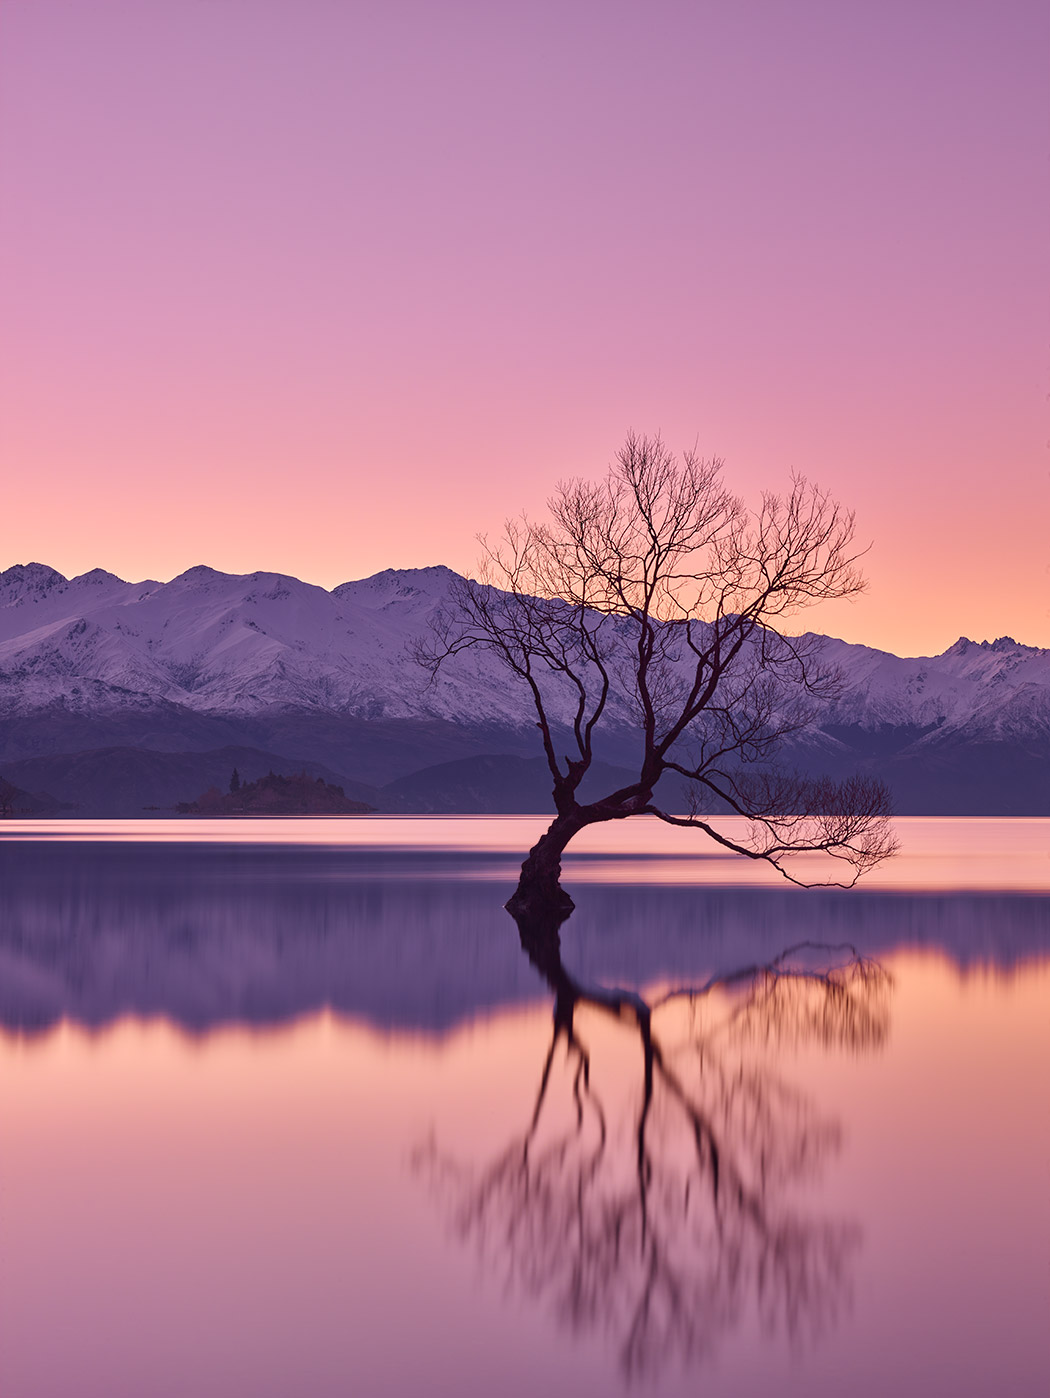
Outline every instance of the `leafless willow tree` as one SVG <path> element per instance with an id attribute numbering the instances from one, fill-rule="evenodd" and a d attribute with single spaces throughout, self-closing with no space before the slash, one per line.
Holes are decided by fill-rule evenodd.
<path id="1" fill-rule="evenodd" d="M 555 818 L 524 863 L 511 911 L 573 906 L 560 884 L 561 857 L 572 838 L 588 825 L 643 814 L 699 830 L 730 851 L 771 863 L 799 883 L 787 866 L 792 855 L 819 852 L 845 866 L 844 877 L 822 881 L 848 884 L 894 851 L 887 791 L 879 782 L 859 777 L 839 783 L 778 770 L 772 763 L 783 739 L 807 726 L 817 703 L 838 693 L 839 675 L 822 662 L 815 639 L 787 634 L 787 621 L 807 605 L 855 594 L 863 587 L 852 517 L 824 492 L 797 475 L 785 495 L 767 494 L 754 512 L 722 484 L 721 461 L 673 455 L 659 439 L 631 434 L 602 482 L 569 480 L 549 500 L 549 521 L 511 520 L 501 542 L 485 546 L 479 579 L 461 580 L 418 658 L 432 671 L 466 649 L 489 651 L 530 694 L 551 778 Z M 596 800 L 579 800 L 580 786 L 594 761 L 596 737 L 601 729 L 633 727 L 639 736 L 636 779 Z M 681 811 L 656 801 L 656 785 L 669 772 L 688 785 Z M 730 833 L 711 822 L 712 808 L 747 818 L 746 834 Z"/>
<path id="2" fill-rule="evenodd" d="M 849 1292 L 849 1263 L 859 1235 L 846 1221 L 809 1216 L 790 1201 L 794 1185 L 817 1171 L 838 1142 L 837 1123 L 820 1117 L 807 1097 L 777 1073 L 774 1051 L 787 1039 L 856 1050 L 879 1046 L 888 1026 L 886 974 L 850 949 L 793 947 L 767 965 L 751 965 L 648 1001 L 633 991 L 584 986 L 562 966 L 556 929 L 519 917 L 523 945 L 554 991 L 554 1026 L 525 1130 L 484 1166 L 467 1165 L 428 1142 L 415 1161 L 440 1196 L 455 1232 L 514 1288 L 544 1303 L 576 1333 L 604 1333 L 616 1344 L 625 1375 L 641 1379 L 667 1363 L 701 1363 L 754 1306 L 762 1323 L 799 1341 L 816 1337 L 832 1323 Z M 583 1021 L 590 1012 L 615 1020 L 638 1045 L 638 1076 L 633 1091 L 605 1079 Z"/>

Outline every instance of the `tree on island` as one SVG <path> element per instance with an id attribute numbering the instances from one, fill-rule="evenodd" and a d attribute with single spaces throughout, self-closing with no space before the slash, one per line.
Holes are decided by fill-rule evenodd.
<path id="1" fill-rule="evenodd" d="M 822 881 L 848 885 L 895 850 L 888 793 L 880 782 L 859 776 L 840 783 L 786 772 L 773 764 L 780 744 L 807 725 L 816 705 L 836 695 L 839 675 L 821 659 L 815 638 L 787 634 L 787 621 L 809 604 L 857 594 L 863 587 L 852 514 L 797 474 L 785 495 L 765 494 L 754 512 L 721 483 L 721 461 L 671 453 L 659 438 L 631 434 L 601 482 L 573 479 L 561 484 L 549 502 L 549 522 L 513 519 L 496 545 L 485 541 L 479 579 L 460 579 L 417 658 L 434 674 L 448 658 L 470 649 L 492 652 L 530 695 L 552 782 L 555 818 L 525 860 L 509 909 L 516 914 L 572 909 L 572 901 L 560 886 L 561 856 L 574 836 L 593 824 L 645 814 L 705 833 L 724 849 L 771 864 L 793 882 L 809 883 L 787 866 L 792 856 L 819 852 L 844 865 L 843 878 Z M 580 801 L 579 788 L 594 759 L 596 736 L 627 721 L 638 731 L 637 778 L 597 800 Z M 685 783 L 684 811 L 671 811 L 657 801 L 656 784 L 669 773 Z M 714 809 L 747 818 L 746 833 L 717 828 L 710 817 Z"/>
<path id="2" fill-rule="evenodd" d="M 305 771 L 289 775 L 277 775 L 272 771 L 253 782 L 242 783 L 235 769 L 236 787 L 231 779 L 229 793 L 223 793 L 214 785 L 192 802 L 177 803 L 175 810 L 182 815 L 217 817 L 228 816 L 331 815 L 355 815 L 369 813 L 373 808 L 367 804 L 347 798 L 343 786 L 325 782 L 322 777 L 311 777 Z"/>

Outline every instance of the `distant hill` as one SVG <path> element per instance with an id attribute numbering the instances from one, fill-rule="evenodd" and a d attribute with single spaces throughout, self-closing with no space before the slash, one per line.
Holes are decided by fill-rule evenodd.
<path id="1" fill-rule="evenodd" d="M 169 582 L 127 583 L 99 569 L 71 580 L 43 564 L 26 564 L 0 572 L 0 774 L 25 791 L 48 791 L 87 814 L 140 814 L 144 806 L 164 807 L 226 779 L 221 770 L 189 779 L 190 757 L 246 748 L 264 755 L 275 772 L 301 770 L 343 786 L 350 798 L 367 801 L 381 787 L 392 809 L 440 810 L 550 806 L 541 768 L 515 766 L 540 754 L 528 694 L 511 681 L 491 654 L 467 650 L 431 681 L 411 659 L 411 644 L 428 634 L 456 576 L 444 567 L 389 571 L 327 591 L 277 573 L 230 575 L 196 566 Z M 840 667 L 845 687 L 786 748 L 786 764 L 816 774 L 870 773 L 887 780 L 901 813 L 1050 814 L 1050 652 L 1005 637 L 980 643 L 961 638 L 939 656 L 906 658 L 824 637 L 815 638 L 821 658 Z M 614 685 L 598 756 L 612 767 L 628 767 L 635 748 L 633 694 Z M 568 752 L 572 702 L 564 693 L 551 704 L 557 748 Z"/>
<path id="2" fill-rule="evenodd" d="M 353 783 L 325 765 L 256 748 L 232 745 L 201 752 L 167 752 L 135 747 L 102 747 L 85 751 L 36 757 L 2 767 L 8 780 L 28 789 L 48 791 L 68 808 L 67 813 L 77 817 L 129 817 L 170 814 L 178 802 L 183 802 L 213 786 L 225 791 L 235 768 L 245 782 L 252 782 L 272 771 L 285 776 L 297 772 L 341 786 L 350 799 L 372 806 L 376 805 L 376 789 L 365 783 Z"/>
<path id="3" fill-rule="evenodd" d="M 435 765 L 389 783 L 380 790 L 378 797 L 382 809 L 390 812 L 481 814 L 485 813 L 524 814 L 544 813 L 551 808 L 551 778 L 545 759 L 490 754 Z M 585 800 L 616 789 L 635 778 L 629 770 L 596 761 L 581 788 L 581 798 Z"/>
<path id="4" fill-rule="evenodd" d="M 35 793 L 21 789 L 3 778 L 0 778 L 0 817 L 25 815 L 37 816 L 58 814 L 63 804 L 49 794 Z"/>
<path id="5" fill-rule="evenodd" d="M 367 814 L 375 809 L 371 805 L 347 798 L 341 786 L 327 783 L 320 777 L 312 778 L 304 772 L 289 776 L 279 775 L 271 771 L 254 782 L 240 785 L 226 792 L 212 786 L 195 801 L 176 805 L 177 814 L 202 816 L 317 815 Z"/>

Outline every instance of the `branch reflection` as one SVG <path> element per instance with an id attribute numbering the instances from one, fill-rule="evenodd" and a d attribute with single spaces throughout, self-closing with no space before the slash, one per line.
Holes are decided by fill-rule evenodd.
<path id="1" fill-rule="evenodd" d="M 504 1275 L 509 1287 L 549 1306 L 557 1320 L 579 1335 L 602 1333 L 616 1346 L 627 1377 L 645 1376 L 670 1363 L 700 1363 L 754 1306 L 763 1327 L 799 1340 L 820 1336 L 848 1299 L 850 1263 L 860 1231 L 847 1221 L 808 1216 L 791 1198 L 791 1190 L 815 1174 L 840 1142 L 840 1129 L 779 1073 L 775 1057 L 787 1047 L 815 1043 L 849 1051 L 870 1050 L 883 1043 L 888 1027 L 888 975 L 849 948 L 800 943 L 765 965 L 748 966 L 647 1000 L 634 991 L 583 985 L 562 964 L 558 920 L 519 919 L 522 946 L 555 994 L 553 1026 L 529 1122 L 496 1158 L 480 1168 L 464 1165 L 429 1142 L 414 1162 L 433 1184 L 458 1238 L 477 1245 L 488 1266 Z M 627 1047 L 635 1079 L 627 1084 L 622 1059 Z M 602 1054 L 610 1073 L 597 1071 Z"/>

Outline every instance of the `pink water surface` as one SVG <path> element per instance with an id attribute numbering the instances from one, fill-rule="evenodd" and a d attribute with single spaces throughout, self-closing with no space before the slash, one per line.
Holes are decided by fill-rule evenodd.
<path id="1" fill-rule="evenodd" d="M 9 820 L 0 824 L 0 838 L 40 841 L 325 845 L 357 850 L 404 849 L 447 852 L 465 856 L 475 853 L 508 855 L 508 865 L 474 871 L 476 876 L 504 877 L 549 824 L 548 816 L 370 816 L 365 817 L 147 820 Z M 1035 817 L 900 817 L 893 822 L 902 847 L 897 855 L 864 877 L 864 889 L 1019 890 L 1050 892 L 1050 819 Z M 566 855 L 567 877 L 577 881 L 702 884 L 725 886 L 782 885 L 780 874 L 764 865 L 723 853 L 702 834 L 669 826 L 649 816 L 592 827 L 579 835 Z M 794 866 L 806 878 L 836 877 L 836 866 L 816 860 Z M 728 834 L 742 836 L 747 822 L 732 816 L 713 822 Z"/>
<path id="2" fill-rule="evenodd" d="M 770 1163 L 769 1210 L 844 1240 L 842 1273 L 790 1277 L 773 1328 L 757 1276 L 720 1274 L 686 1329 L 703 1337 L 691 1350 L 671 1339 L 629 1383 L 630 1266 L 621 1293 L 603 1285 L 581 1306 L 560 1272 L 531 1265 L 530 1247 L 554 1248 L 535 1200 L 519 1199 L 483 1237 L 462 1206 L 527 1131 L 552 1034 L 551 1001 L 539 977 L 493 996 L 481 974 L 486 938 L 516 960 L 516 930 L 494 902 L 491 922 L 455 925 L 455 909 L 476 909 L 485 889 L 469 879 L 438 915 L 434 883 L 402 884 L 370 943 L 353 939 L 391 884 L 365 880 L 344 924 L 332 912 L 357 885 L 336 883 L 316 906 L 295 895 L 302 925 L 282 913 L 264 940 L 236 922 L 261 906 L 234 898 L 208 923 L 207 899 L 222 900 L 223 853 L 188 901 L 162 881 L 165 908 L 150 914 L 130 850 L 126 882 L 94 891 L 90 858 L 73 866 L 74 895 L 56 896 L 31 872 L 6 890 L 0 1040 L 3 1260 L 0 1270 L 0 1389 L 12 1398 L 330 1395 L 704 1393 L 712 1395 L 1043 1395 L 1050 1362 L 1047 1338 L 1050 1122 L 1050 906 L 1038 890 L 1048 822 L 904 822 L 908 866 L 946 883 L 956 868 L 971 871 L 975 892 L 855 894 L 859 933 L 878 939 L 871 919 L 897 908 L 870 1032 L 829 1039 L 761 1032 L 739 1042 L 736 1060 L 786 1121 L 809 1121 L 812 1160 L 782 1180 Z M 638 1034 L 625 1020 L 581 1004 L 574 1027 L 590 1053 L 590 1083 L 603 1108 L 613 1185 L 630 1184 L 641 1075 Z M 285 1019 L 249 998 L 260 981 L 252 962 L 282 942 L 282 975 L 293 976 L 298 937 L 314 948 L 341 939 L 367 990 L 381 953 L 391 978 L 354 1013 L 336 1013 L 315 997 Z M 658 942 L 685 894 L 631 880 L 640 861 L 623 860 L 609 897 L 628 898 L 639 941 Z M 655 1012 L 652 1025 L 681 1076 L 718 1072 L 717 1032 L 703 1061 L 688 1050 L 697 1022 L 680 999 Z M 440 842 L 455 827 L 510 846 L 530 822 L 328 822 L 330 831 L 403 831 Z M 562 932 L 567 965 L 594 958 L 610 902 L 594 882 Z M 427 1009 L 427 937 L 439 938 L 451 978 L 476 987 L 465 1009 L 435 1016 Z M 737 911 L 705 955 L 725 964 L 764 891 L 735 894 L 696 892 Z M 27 1029 L 14 1010 L 57 977 L 66 987 L 67 1017 Z M 561 1049 L 552 1060 L 549 1109 L 556 1124 L 574 1119 L 572 1066 Z M 656 1097 L 651 1126 L 654 1153 L 684 1150 L 672 1102 Z M 138 996 L 153 970 L 164 1012 L 120 1012 L 120 988 L 134 964 Z M 664 951 L 665 983 L 696 972 L 681 924 Z M 90 1018 L 81 987 L 106 982 L 117 1010 Z M 179 1008 L 197 995 L 225 996 L 222 1021 Z M 1019 933 L 997 944 L 994 927 L 1013 919 Z M 406 1009 L 390 1010 L 391 987 L 404 986 Z M 235 888 L 258 868 L 230 865 Z M 289 865 L 261 893 L 277 899 Z"/>

